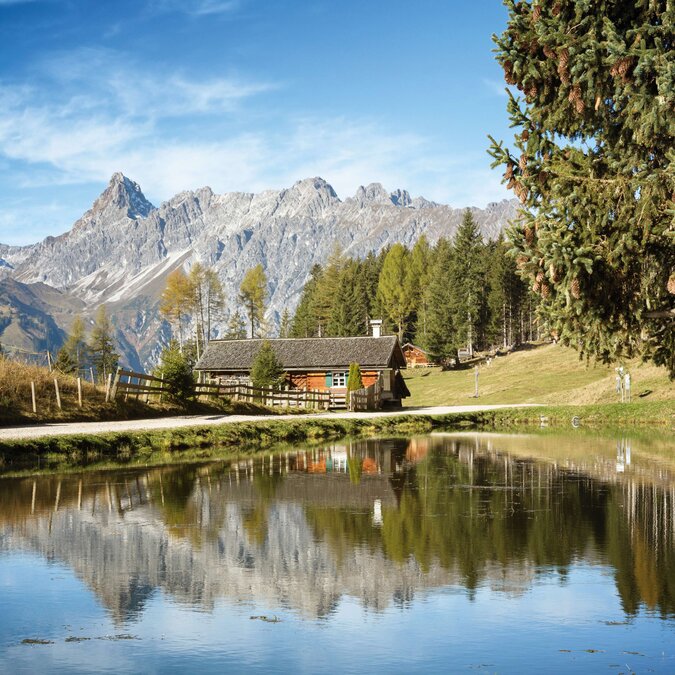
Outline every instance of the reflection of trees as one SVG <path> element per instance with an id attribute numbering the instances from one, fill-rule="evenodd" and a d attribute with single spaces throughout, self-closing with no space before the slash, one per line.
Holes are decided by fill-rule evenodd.
<path id="1" fill-rule="evenodd" d="M 617 584 L 626 612 L 636 612 L 641 602 L 670 614 L 675 612 L 675 554 L 673 550 L 673 494 L 629 484 L 603 485 L 591 479 L 531 462 L 497 459 L 469 451 L 452 454 L 437 449 L 425 461 L 406 467 L 392 478 L 401 492 L 398 507 L 383 508 L 381 529 L 372 527 L 371 513 L 355 513 L 337 509 L 308 509 L 308 518 L 319 538 L 328 540 L 340 559 L 355 545 L 379 546 L 389 558 L 401 563 L 413 557 L 425 572 L 436 562 L 446 569 L 458 569 L 466 587 L 473 590 L 497 564 L 507 568 L 514 565 L 532 565 L 539 569 L 555 568 L 563 577 L 573 561 L 592 555 L 602 560 L 603 551 L 615 569 Z"/>

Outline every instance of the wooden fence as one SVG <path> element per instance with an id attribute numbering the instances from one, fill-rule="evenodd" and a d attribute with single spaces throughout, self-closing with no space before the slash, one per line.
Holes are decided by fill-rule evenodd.
<path id="1" fill-rule="evenodd" d="M 300 390 L 266 387 L 256 387 L 240 381 L 232 381 L 224 383 L 196 383 L 194 392 L 196 396 L 230 398 L 237 401 L 254 402 L 269 406 L 284 405 L 289 407 L 323 409 L 328 409 L 333 403 L 330 393 L 316 390 Z M 169 388 L 162 378 L 119 368 L 109 391 L 110 401 L 123 394 L 126 401 L 130 396 L 137 398 L 143 397 L 146 403 L 151 398 L 161 401 L 163 396 L 170 393 Z"/>
<path id="2" fill-rule="evenodd" d="M 364 388 L 350 392 L 349 399 L 349 405 L 348 407 L 350 411 L 367 411 L 381 408 L 382 404 L 382 383 L 380 377 L 375 383 Z"/>

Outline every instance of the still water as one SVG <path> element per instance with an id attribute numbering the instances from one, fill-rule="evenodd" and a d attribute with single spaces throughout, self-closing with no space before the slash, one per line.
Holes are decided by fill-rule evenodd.
<path id="1" fill-rule="evenodd" d="M 440 434 L 414 438 L 345 442 L 314 449 L 297 448 L 258 458 L 156 468 L 133 468 L 58 477 L 0 479 L 0 672 L 389 672 L 675 672 L 675 451 L 668 441 L 655 444 L 626 438 L 611 439 Z"/>

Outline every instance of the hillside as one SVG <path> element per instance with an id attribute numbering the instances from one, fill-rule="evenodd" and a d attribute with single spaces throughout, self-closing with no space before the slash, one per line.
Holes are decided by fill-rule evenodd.
<path id="1" fill-rule="evenodd" d="M 411 369 L 403 373 L 412 396 L 404 402 L 406 406 L 457 405 L 477 402 L 486 404 L 511 403 L 584 404 L 617 402 L 618 397 L 615 391 L 615 372 L 613 367 L 580 361 L 576 351 L 559 345 L 551 344 L 525 349 L 494 359 L 490 366 L 481 365 L 479 371 L 479 400 L 474 399 L 474 368 L 442 372 L 439 368 Z M 627 364 L 632 377 L 632 402 L 673 400 L 675 406 L 675 383 L 670 381 L 665 369 L 636 362 Z"/>

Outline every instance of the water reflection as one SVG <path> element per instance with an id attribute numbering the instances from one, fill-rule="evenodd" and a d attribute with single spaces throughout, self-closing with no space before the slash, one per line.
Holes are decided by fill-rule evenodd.
<path id="1" fill-rule="evenodd" d="M 210 611 L 220 599 L 287 608 L 309 618 L 328 617 L 343 597 L 357 598 L 364 607 L 378 612 L 393 604 L 407 607 L 418 594 L 447 586 L 462 587 L 471 597 L 481 585 L 515 597 L 531 588 L 538 575 L 557 574 L 564 583 L 570 566 L 579 563 L 610 566 L 624 612 L 630 616 L 645 607 L 665 617 L 675 616 L 675 483 L 670 465 L 645 461 L 624 438 L 601 446 L 592 438 L 565 451 L 555 436 L 533 439 L 476 435 L 434 435 L 412 439 L 368 440 L 229 462 L 58 477 L 0 480 L 0 553 L 24 549 L 66 564 L 87 584 L 119 625 L 139 616 L 157 590 L 168 594 L 175 602 Z M 554 463 L 527 458 L 521 455 L 554 455 Z"/>

